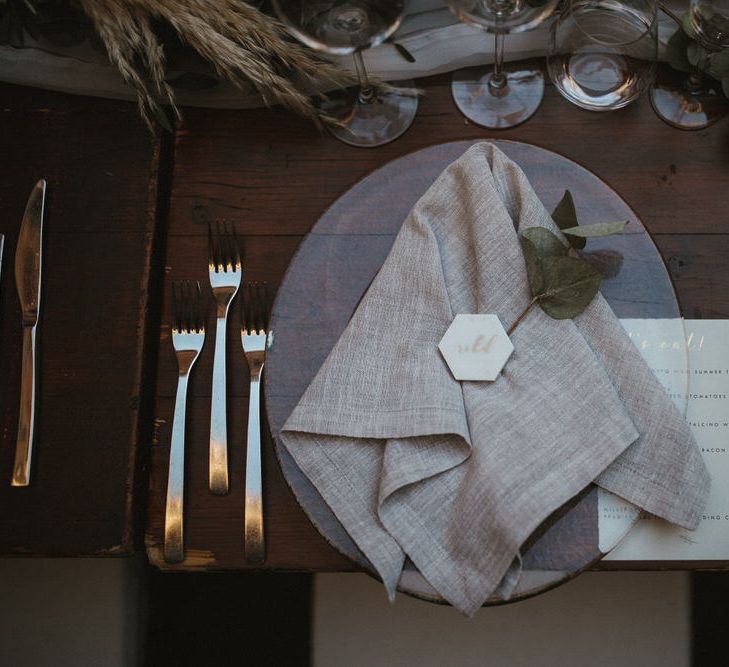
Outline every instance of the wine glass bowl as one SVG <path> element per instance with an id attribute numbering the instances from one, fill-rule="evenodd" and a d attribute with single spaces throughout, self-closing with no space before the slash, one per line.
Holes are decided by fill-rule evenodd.
<path id="1" fill-rule="evenodd" d="M 363 50 L 380 44 L 395 32 L 399 26 L 405 9 L 405 0 L 272 0 L 274 9 L 291 34 L 304 44 L 318 51 L 336 55 L 354 55 L 354 67 L 359 79 L 359 88 L 331 92 L 322 97 L 319 106 L 324 115 L 337 123 L 328 125 L 329 131 L 342 142 L 358 147 L 374 147 L 389 143 L 403 134 L 413 122 L 418 104 L 415 84 L 411 81 L 402 82 L 396 87 L 379 88 L 369 82 L 362 54 Z"/>
<path id="2" fill-rule="evenodd" d="M 492 32 L 497 29 L 504 33 L 521 32 L 531 30 L 551 15 L 560 0 L 445 0 L 453 13 L 461 22 L 481 27 Z"/>
<path id="3" fill-rule="evenodd" d="M 345 2 L 334 0 L 273 0 L 274 7 L 279 17 L 295 37 L 312 49 L 337 55 L 346 55 L 361 50 L 379 45 L 395 32 L 399 26 L 404 8 L 404 1 L 376 0 L 372 2 L 365 0 L 349 0 Z"/>
<path id="4" fill-rule="evenodd" d="M 551 25 L 547 62 L 548 73 L 559 92 L 572 103 L 589 110 L 598 111 L 622 108 L 637 99 L 650 85 L 654 77 L 657 57 L 657 38 L 656 7 L 653 0 L 572 0 L 569 7 Z"/>

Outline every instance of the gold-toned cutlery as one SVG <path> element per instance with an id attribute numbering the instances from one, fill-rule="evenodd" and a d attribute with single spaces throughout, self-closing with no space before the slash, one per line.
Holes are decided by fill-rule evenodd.
<path id="1" fill-rule="evenodd" d="M 271 345 L 273 336 L 269 324 L 270 302 L 268 288 L 265 283 L 249 283 L 244 285 L 242 303 L 242 345 L 250 372 L 250 386 L 246 454 L 244 525 L 244 546 L 246 562 L 255 563 L 262 563 L 265 559 L 262 486 L 260 400 L 260 386 L 266 351 Z"/>
<path id="2" fill-rule="evenodd" d="M 205 324 L 206 310 L 203 306 L 200 283 L 196 281 L 183 281 L 172 285 L 172 299 L 173 321 L 171 338 L 178 362 L 178 379 L 171 440 L 166 502 L 163 552 L 165 561 L 172 563 L 182 562 L 184 556 L 184 479 L 185 457 L 185 428 L 188 382 L 191 370 L 201 351 L 205 340 Z"/>
<path id="3" fill-rule="evenodd" d="M 225 223 L 218 223 L 214 233 L 209 225 L 209 254 L 208 267 L 212 292 L 216 302 L 216 326 L 212 386 L 209 450 L 209 488 L 214 494 L 223 495 L 229 492 L 227 430 L 226 334 L 229 306 L 239 290 L 243 270 L 238 243 L 234 230 Z"/>
<path id="4" fill-rule="evenodd" d="M 47 183 L 42 179 L 36 183 L 29 197 L 21 225 L 15 256 L 15 272 L 16 286 L 22 314 L 23 333 L 19 416 L 15 456 L 11 482 L 12 487 L 25 487 L 29 485 L 31 477 L 31 466 L 35 431 L 37 366 L 36 362 L 37 348 L 36 333 L 40 310 L 43 221 Z"/>

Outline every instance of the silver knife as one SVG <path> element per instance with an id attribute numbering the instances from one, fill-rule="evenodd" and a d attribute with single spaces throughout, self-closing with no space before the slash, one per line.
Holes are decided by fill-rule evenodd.
<path id="1" fill-rule="evenodd" d="M 22 315 L 23 337 L 19 418 L 15 458 L 11 486 L 23 487 L 29 485 L 35 422 L 36 361 L 36 330 L 40 307 L 42 231 L 46 190 L 46 180 L 40 179 L 30 194 L 21 225 L 15 257 L 15 278 Z"/>

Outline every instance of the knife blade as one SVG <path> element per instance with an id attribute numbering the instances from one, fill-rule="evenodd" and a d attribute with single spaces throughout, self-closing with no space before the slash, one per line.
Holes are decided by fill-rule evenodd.
<path id="1" fill-rule="evenodd" d="M 42 240 L 43 222 L 46 193 L 46 181 L 42 178 L 34 187 L 28 200 L 21 225 L 15 257 L 15 272 L 16 286 L 22 314 L 23 336 L 19 417 L 14 467 L 10 486 L 23 487 L 29 486 L 35 425 L 36 361 L 36 329 L 40 311 Z"/>

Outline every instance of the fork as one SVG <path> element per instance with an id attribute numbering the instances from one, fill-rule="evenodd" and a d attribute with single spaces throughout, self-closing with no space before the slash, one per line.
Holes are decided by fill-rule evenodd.
<path id="1" fill-rule="evenodd" d="M 269 295 L 266 283 L 249 283 L 244 286 L 242 305 L 242 345 L 250 372 L 250 383 L 246 459 L 244 530 L 244 545 L 246 562 L 261 563 L 265 558 L 262 488 L 260 404 L 260 386 L 266 351 L 270 347 L 273 335 L 269 326 Z"/>
<path id="2" fill-rule="evenodd" d="M 165 517 L 164 544 L 163 550 L 165 561 L 172 563 L 182 562 L 184 556 L 183 523 L 184 471 L 185 425 L 188 381 L 190 372 L 202 349 L 205 337 L 205 315 L 202 305 L 200 282 L 183 281 L 172 285 L 172 304 L 173 314 L 172 341 L 178 363 L 178 379 L 171 442 Z"/>
<path id="3" fill-rule="evenodd" d="M 238 244 L 234 231 L 228 228 L 227 223 L 217 223 L 215 234 L 209 224 L 209 260 L 208 264 L 210 283 L 216 303 L 216 328 L 212 388 L 209 451 L 209 490 L 218 495 L 227 494 L 229 489 L 227 433 L 226 348 L 227 314 L 230 304 L 239 290 L 242 274 L 242 266 Z"/>

